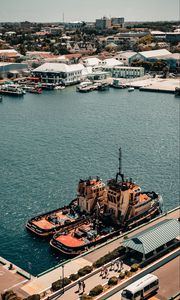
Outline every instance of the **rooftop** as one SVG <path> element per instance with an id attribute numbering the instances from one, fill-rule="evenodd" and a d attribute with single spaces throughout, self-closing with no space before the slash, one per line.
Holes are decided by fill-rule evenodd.
<path id="1" fill-rule="evenodd" d="M 147 58 L 156 57 L 160 57 L 165 55 L 169 55 L 172 53 L 170 52 L 166 49 L 157 49 L 159 50 L 144 51 L 138 53 Z"/>
<path id="2" fill-rule="evenodd" d="M 84 69 L 84 66 L 81 64 L 75 64 L 69 65 L 62 63 L 46 63 L 44 64 L 33 70 L 33 71 L 38 72 L 67 72 L 80 71 Z"/>
<path id="3" fill-rule="evenodd" d="M 125 247 L 128 247 L 141 253 L 146 254 L 147 254 L 169 242 L 178 237 L 180 233 L 180 224 L 177 220 L 173 219 L 166 219 L 161 222 L 135 235 L 130 239 L 127 240 L 123 243 Z"/>

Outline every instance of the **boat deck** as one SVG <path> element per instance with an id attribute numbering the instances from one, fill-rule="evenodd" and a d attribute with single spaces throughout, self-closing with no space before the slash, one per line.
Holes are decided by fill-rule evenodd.
<path id="1" fill-rule="evenodd" d="M 78 214 L 76 213 L 73 215 L 69 213 L 65 214 L 61 211 L 58 211 L 51 214 L 44 216 L 40 217 L 38 221 L 38 219 L 32 220 L 32 224 L 33 224 L 42 229 L 52 229 L 52 228 L 57 226 L 62 225 L 68 220 L 70 222 L 72 222 L 76 220 L 78 216 Z"/>

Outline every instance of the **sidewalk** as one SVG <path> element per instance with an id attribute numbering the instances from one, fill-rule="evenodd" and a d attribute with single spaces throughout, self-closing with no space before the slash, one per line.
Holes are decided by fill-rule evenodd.
<path id="1" fill-rule="evenodd" d="M 114 270 L 110 270 L 110 267 L 108 267 L 108 275 L 105 279 L 104 277 L 100 276 L 100 272 L 92 276 L 85 280 L 84 279 L 85 287 L 85 292 L 83 292 L 87 294 L 89 293 L 91 289 L 100 284 L 103 285 L 105 285 L 112 276 L 114 276 L 118 277 L 120 272 L 117 272 L 116 269 L 117 269 L 115 265 L 115 267 Z M 75 286 L 68 290 L 62 295 L 56 298 L 56 300 L 58 299 L 61 300 L 68 300 L 66 299 L 77 300 L 82 294 L 82 289 L 79 294 L 78 291 L 78 285 Z M 128 270 L 129 270 L 129 266 L 128 266 L 124 264 L 123 269 L 123 271 Z"/>
<path id="2" fill-rule="evenodd" d="M 22 290 L 30 295 L 36 294 L 39 293 L 39 294 L 44 290 L 48 289 L 48 287 L 51 287 L 52 283 L 62 277 L 62 267 L 60 267 L 38 278 L 36 278 L 32 280 L 22 287 Z M 88 265 L 92 265 L 92 263 L 88 261 L 84 258 L 77 258 L 71 262 L 65 263 L 64 266 L 64 277 L 67 277 L 73 273 L 75 273 L 81 268 Z"/>

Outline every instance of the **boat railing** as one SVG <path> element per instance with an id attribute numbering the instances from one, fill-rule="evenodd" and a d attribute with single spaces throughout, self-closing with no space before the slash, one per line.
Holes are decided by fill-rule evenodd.
<path id="1" fill-rule="evenodd" d="M 73 222 L 73 224 L 69 224 L 68 226 L 64 225 L 66 226 L 65 230 L 68 232 L 70 230 L 74 228 L 74 229 L 79 227 L 80 225 L 91 222 L 92 220 L 92 218 L 88 216 L 82 215 L 82 218 L 79 220 L 75 220 L 78 222 Z M 54 239 L 60 235 L 60 234 L 64 232 L 64 229 L 63 228 L 61 229 L 56 233 L 54 234 L 53 239 Z"/>

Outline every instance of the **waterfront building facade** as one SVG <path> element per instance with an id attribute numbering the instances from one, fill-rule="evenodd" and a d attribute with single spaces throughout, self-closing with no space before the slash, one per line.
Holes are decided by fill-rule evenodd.
<path id="1" fill-rule="evenodd" d="M 82 72 L 84 68 L 85 67 L 81 64 L 75 64 L 69 65 L 62 63 L 46 63 L 33 70 L 33 74 L 41 79 L 42 82 L 51 83 L 57 84 L 62 83 L 65 85 L 69 85 L 74 84 L 80 82 L 80 81 L 82 77 Z"/>
<path id="2" fill-rule="evenodd" d="M 105 67 L 104 70 L 106 71 L 110 71 L 112 75 L 112 77 L 117 78 L 130 78 L 143 77 L 144 75 L 144 68 L 142 67 L 134 67 L 120 66 L 116 66 L 112 68 Z"/>
<path id="3" fill-rule="evenodd" d="M 27 72 L 28 66 L 26 63 L 12 63 L 4 62 L 0 62 L 0 79 L 11 78 L 15 78 L 19 76 L 21 74 L 23 74 L 23 72 Z"/>

